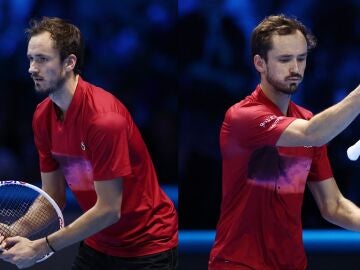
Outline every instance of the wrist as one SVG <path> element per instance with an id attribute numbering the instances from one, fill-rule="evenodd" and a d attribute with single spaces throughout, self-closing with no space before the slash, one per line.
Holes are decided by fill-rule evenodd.
<path id="1" fill-rule="evenodd" d="M 52 245 L 47 235 L 45 238 L 45 240 L 46 244 L 50 252 L 54 252 L 55 254 L 56 251 Z"/>
<path id="2" fill-rule="evenodd" d="M 39 259 L 52 252 L 48 246 L 46 241 L 45 237 L 34 241 L 35 245 L 36 244 L 34 249 L 37 255 L 37 259 Z"/>

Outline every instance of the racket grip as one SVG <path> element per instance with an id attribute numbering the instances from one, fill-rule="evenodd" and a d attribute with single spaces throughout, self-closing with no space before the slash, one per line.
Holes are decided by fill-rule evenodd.
<path id="1" fill-rule="evenodd" d="M 347 155 L 350 160 L 355 161 L 357 160 L 360 154 L 360 140 L 358 141 L 353 145 L 351 146 L 347 149 Z"/>

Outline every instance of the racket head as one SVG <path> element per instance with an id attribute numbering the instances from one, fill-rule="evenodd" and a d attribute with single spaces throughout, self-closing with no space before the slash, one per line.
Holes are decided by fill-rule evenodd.
<path id="1" fill-rule="evenodd" d="M 6 225 L 0 226 L 0 232 L 9 236 L 22 236 L 32 240 L 40 239 L 64 227 L 64 219 L 61 210 L 55 201 L 43 190 L 36 186 L 23 181 L 11 180 L 6 180 L 4 181 L 0 181 L 0 224 L 4 224 Z M 24 219 L 25 214 L 28 226 L 15 226 L 20 219 Z M 50 252 L 36 262 L 43 261 L 50 257 L 55 252 Z M 36 211 L 29 211 L 30 207 L 33 207 L 35 200 L 36 202 Z M 29 233 L 29 228 L 37 228 L 32 230 Z M 7 232 L 4 228 L 8 229 Z"/>

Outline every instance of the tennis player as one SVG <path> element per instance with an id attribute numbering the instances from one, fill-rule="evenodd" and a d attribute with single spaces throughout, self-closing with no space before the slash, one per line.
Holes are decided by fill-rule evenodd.
<path id="1" fill-rule="evenodd" d="M 326 144 L 343 130 L 356 118 L 360 111 L 360 90 L 359 86 L 339 103 L 316 115 L 292 102 L 291 97 L 303 79 L 308 52 L 316 45 L 314 37 L 302 23 L 295 19 L 280 15 L 266 17 L 253 31 L 251 41 L 254 66 L 260 75 L 260 83 L 251 94 L 228 109 L 220 133 L 220 140 L 223 163 L 221 214 L 217 225 L 216 239 L 211 252 L 208 266 L 210 270 L 245 269 L 278 270 L 283 269 L 303 270 L 307 268 L 307 261 L 302 240 L 301 210 L 305 185 L 307 184 L 324 218 L 329 221 L 344 228 L 352 230 L 360 230 L 360 209 L 342 195 L 335 181 L 328 158 Z"/>
<path id="2" fill-rule="evenodd" d="M 59 18 L 49 18 L 45 17 L 40 20 L 32 20 L 26 32 L 28 36 L 27 56 L 30 64 L 29 72 L 34 82 L 36 91 L 49 96 L 37 106 L 33 119 L 33 127 L 35 142 L 39 154 L 42 184 L 42 188 L 55 199 L 60 206 L 64 208 L 66 185 L 71 189 L 84 213 L 71 224 L 45 238 L 34 241 L 21 237 L 13 237 L 5 239 L 1 246 L 8 249 L 1 254 L 1 258 L 22 268 L 29 267 L 49 251 L 58 251 L 74 243 L 81 241 L 78 254 L 72 267 L 73 270 L 156 269 L 168 270 L 177 268 L 177 251 L 178 239 L 176 211 L 173 204 L 160 188 L 151 158 L 139 131 L 125 106 L 111 94 L 85 80 L 80 76 L 83 60 L 83 44 L 81 34 L 77 27 Z"/>

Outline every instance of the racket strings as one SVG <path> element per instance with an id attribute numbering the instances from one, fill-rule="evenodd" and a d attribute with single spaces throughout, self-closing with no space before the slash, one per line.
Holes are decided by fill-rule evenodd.
<path id="1" fill-rule="evenodd" d="M 26 214 L 25 218 L 29 221 L 31 229 L 27 236 L 31 239 L 31 238 L 36 239 L 47 235 L 59 229 L 59 222 L 58 217 L 56 212 L 50 203 L 43 196 L 39 196 L 34 204 L 36 204 L 36 210 L 32 209 L 33 205 L 31 206 L 30 211 Z"/>
<path id="2" fill-rule="evenodd" d="M 1 234 L 7 237 L 12 236 L 24 236 L 30 239 L 38 239 L 58 230 L 59 226 L 59 220 L 56 212 L 48 200 L 34 190 L 17 185 L 7 185 L 2 187 L 1 186 L 0 199 L 0 234 Z"/>
<path id="3" fill-rule="evenodd" d="M 21 234 L 17 234 L 11 227 L 12 224 L 26 213 L 29 208 L 31 202 L 33 202 L 36 197 L 35 192 L 28 191 L 20 188 L 19 186 L 13 185 L 9 185 L 1 188 L 0 198 L 0 233 L 7 237 L 17 235 L 23 236 Z M 25 194 L 25 190 L 28 192 Z"/>
<path id="4" fill-rule="evenodd" d="M 11 231 L 8 225 L 0 223 L 0 235 L 4 236 L 6 238 L 10 236 L 11 236 Z"/>

